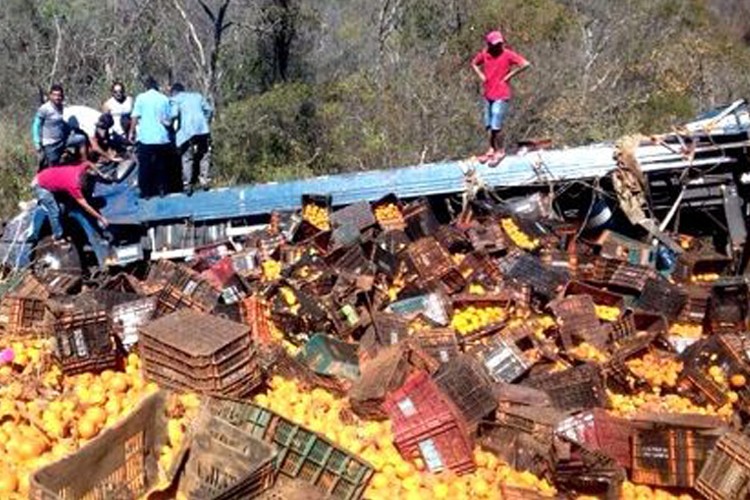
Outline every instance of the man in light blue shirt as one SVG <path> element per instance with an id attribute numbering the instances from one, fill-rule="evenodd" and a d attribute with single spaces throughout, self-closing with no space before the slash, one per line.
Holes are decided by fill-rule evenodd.
<path id="1" fill-rule="evenodd" d="M 174 190 L 174 179 L 176 175 L 176 154 L 171 134 L 172 127 L 176 114 L 167 96 L 160 92 L 158 84 L 154 78 L 148 76 L 145 80 L 146 91 L 136 97 L 132 114 L 132 119 L 129 135 L 129 140 L 136 143 L 136 150 L 139 171 L 138 180 L 139 187 L 142 197 L 147 198 L 157 195 L 161 196 Z"/>
<path id="2" fill-rule="evenodd" d="M 210 181 L 211 151 L 210 123 L 213 113 L 213 108 L 201 94 L 196 92 L 187 92 L 181 83 L 174 83 L 171 88 L 171 100 L 178 113 L 178 118 L 176 136 L 176 145 L 181 158 L 183 189 L 191 193 L 197 181 L 202 189 L 207 189 Z"/>

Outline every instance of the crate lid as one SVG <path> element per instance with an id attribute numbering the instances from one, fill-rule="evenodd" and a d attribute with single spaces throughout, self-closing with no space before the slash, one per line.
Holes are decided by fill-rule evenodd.
<path id="1" fill-rule="evenodd" d="M 242 324 L 214 316 L 202 313 L 185 308 L 162 317 L 144 326 L 141 330 L 144 335 L 155 339 L 164 344 L 195 356 L 205 356 L 213 354 L 216 350 L 232 343 L 250 334 L 250 327 Z"/>

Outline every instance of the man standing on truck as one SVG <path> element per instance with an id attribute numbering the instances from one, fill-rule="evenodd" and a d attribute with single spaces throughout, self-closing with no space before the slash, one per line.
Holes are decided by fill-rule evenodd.
<path id="1" fill-rule="evenodd" d="M 187 92 L 182 83 L 174 83 L 171 88 L 171 99 L 178 111 L 178 125 L 176 133 L 176 144 L 181 160 L 183 189 L 190 195 L 197 181 L 202 189 L 207 189 L 210 181 L 211 155 L 211 149 L 210 122 L 213 115 L 213 109 L 204 96 L 197 92 Z"/>
<path id="2" fill-rule="evenodd" d="M 116 81 L 112 84 L 111 91 L 111 97 L 103 103 L 102 112 L 109 113 L 112 117 L 113 121 L 112 132 L 118 142 L 126 140 L 130 126 L 131 116 L 133 109 L 133 98 L 126 94 L 124 83 Z"/>
<path id="3" fill-rule="evenodd" d="M 72 199 L 87 213 L 93 217 L 105 228 L 109 222 L 95 209 L 89 204 L 84 195 L 84 191 L 89 175 L 103 176 L 89 160 L 78 160 L 71 164 L 43 170 L 36 175 L 32 183 L 39 204 L 45 213 L 50 223 L 53 239 L 60 240 L 63 236 L 63 230 L 60 219 L 60 210 L 56 196 Z M 31 240 L 37 240 L 44 220 L 43 218 L 34 220 Z"/>
<path id="4" fill-rule="evenodd" d="M 60 84 L 53 84 L 50 88 L 47 101 L 39 107 L 35 115 L 32 126 L 32 139 L 39 158 L 39 171 L 51 166 L 59 165 L 64 151 L 69 147 L 74 147 L 81 150 L 84 158 L 86 154 L 86 136 L 76 133 L 63 117 L 64 89 Z"/>
<path id="5" fill-rule="evenodd" d="M 472 68 L 483 83 L 485 104 L 484 115 L 484 123 L 488 132 L 489 148 L 485 154 L 479 157 L 479 161 L 483 163 L 488 162 L 493 166 L 498 164 L 505 157 L 503 130 L 504 120 L 507 113 L 512 92 L 510 82 L 516 75 L 531 65 L 523 56 L 505 47 L 505 39 L 500 31 L 492 31 L 486 35 L 485 39 L 487 46 L 472 59 Z"/>
<path id="6" fill-rule="evenodd" d="M 136 154 L 138 162 L 138 183 L 140 191 L 142 197 L 147 198 L 155 196 L 162 196 L 170 192 L 170 187 L 175 156 L 174 147 L 170 134 L 173 122 L 176 116 L 167 96 L 160 92 L 158 84 L 154 78 L 149 76 L 145 80 L 146 91 L 136 97 L 133 110 L 129 138 L 130 142 L 136 142 Z"/>

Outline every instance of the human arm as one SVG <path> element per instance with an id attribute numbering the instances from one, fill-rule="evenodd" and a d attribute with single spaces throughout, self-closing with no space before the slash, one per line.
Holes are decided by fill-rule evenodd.
<path id="1" fill-rule="evenodd" d="M 106 218 L 90 205 L 86 199 L 82 196 L 78 197 L 75 197 L 75 201 L 88 213 L 96 219 L 105 227 L 109 224 Z"/>
<path id="2" fill-rule="evenodd" d="M 205 97 L 201 96 L 201 106 L 205 117 L 208 122 L 212 120 L 214 112 L 214 108 L 211 104 Z"/>
<path id="3" fill-rule="evenodd" d="M 510 72 L 504 77 L 504 81 L 508 82 L 517 75 L 530 67 L 531 63 L 522 56 L 514 52 L 510 51 L 511 55 L 511 62 L 512 68 Z"/>
<path id="4" fill-rule="evenodd" d="M 38 110 L 34 117 L 32 124 L 32 139 L 34 146 L 37 151 L 41 150 L 42 147 L 41 136 L 42 127 L 44 119 L 41 112 Z"/>
<path id="5" fill-rule="evenodd" d="M 90 140 L 91 146 L 91 150 L 100 155 L 106 158 L 111 161 L 117 161 L 118 159 L 115 153 L 109 149 L 105 150 L 101 145 L 99 141 L 99 133 L 98 133 L 100 129 L 96 129 Z M 108 131 L 103 131 L 106 133 Z"/>
<path id="6" fill-rule="evenodd" d="M 484 73 L 481 68 L 482 63 L 483 65 L 484 53 L 480 51 L 472 60 L 471 66 L 472 68 L 479 78 L 481 82 L 486 82 L 486 77 Z"/>

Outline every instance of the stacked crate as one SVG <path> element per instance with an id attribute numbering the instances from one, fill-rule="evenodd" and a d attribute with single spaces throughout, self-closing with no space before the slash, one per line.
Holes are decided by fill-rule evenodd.
<path id="1" fill-rule="evenodd" d="M 121 352 L 114 339 L 111 317 L 108 313 L 106 304 L 102 303 L 92 293 L 71 297 L 62 297 L 48 302 L 44 320 L 46 333 L 53 338 L 53 358 L 64 373 L 70 375 L 86 372 L 93 372 L 116 368 L 121 360 Z"/>
<path id="2" fill-rule="evenodd" d="M 459 474 L 473 471 L 475 467 L 472 451 L 472 445 L 466 423 L 455 405 L 441 392 L 436 383 L 425 372 L 419 372 L 410 377 L 403 386 L 389 395 L 384 402 L 384 408 L 390 418 L 394 432 L 394 442 L 397 448 L 405 458 L 410 459 L 421 457 L 430 473 L 449 470 Z"/>
<path id="3" fill-rule="evenodd" d="M 433 377 L 441 391 L 456 405 L 470 429 L 474 429 L 481 421 L 496 409 L 497 405 L 492 389 L 492 381 L 483 369 L 480 364 L 470 357 L 462 354 L 440 367 Z"/>
<path id="4" fill-rule="evenodd" d="M 248 326 L 188 309 L 183 309 L 158 319 L 140 328 L 139 333 L 139 344 L 145 375 L 162 386 L 177 390 L 198 392 L 236 397 L 246 396 L 261 383 L 261 372 Z"/>
<path id="5" fill-rule="evenodd" d="M 557 425 L 556 433 L 563 436 L 576 443 L 585 446 L 590 450 L 599 451 L 609 456 L 616 461 L 618 465 L 627 468 L 631 467 L 630 441 L 634 430 L 627 420 L 611 416 L 603 409 L 595 408 L 564 419 Z"/>

